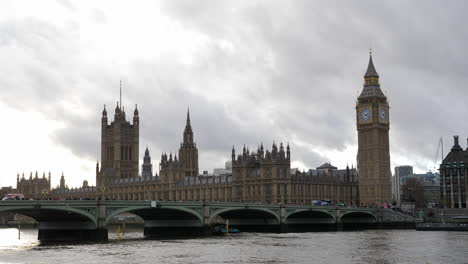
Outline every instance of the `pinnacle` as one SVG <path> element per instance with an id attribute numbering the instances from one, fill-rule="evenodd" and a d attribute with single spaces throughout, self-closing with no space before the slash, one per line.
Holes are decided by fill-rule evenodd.
<path id="1" fill-rule="evenodd" d="M 372 55 L 370 55 L 369 60 L 369 62 L 367 70 L 364 76 L 365 77 L 379 77 L 379 76 L 375 69 L 372 58 Z"/>

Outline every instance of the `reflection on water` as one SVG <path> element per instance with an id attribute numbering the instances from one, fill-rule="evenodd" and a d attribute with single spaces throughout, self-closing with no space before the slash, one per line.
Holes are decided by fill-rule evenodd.
<path id="1" fill-rule="evenodd" d="M 374 230 L 351 232 L 290 233 L 286 234 L 244 233 L 227 236 L 169 240 L 142 240 L 142 230 L 129 230 L 121 241 L 117 241 L 117 236 L 114 232 L 109 234 L 110 241 L 106 243 L 94 243 L 41 245 L 37 240 L 37 230 L 24 228 L 18 241 L 18 230 L 14 228 L 0 229 L 0 263 L 7 263 L 170 263 L 466 263 L 468 243 L 468 232 L 419 232 L 411 230 Z"/>

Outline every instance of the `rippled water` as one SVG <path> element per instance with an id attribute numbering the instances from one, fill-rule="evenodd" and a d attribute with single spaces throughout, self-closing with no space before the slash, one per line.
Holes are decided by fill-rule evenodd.
<path id="1" fill-rule="evenodd" d="M 143 240 L 141 232 L 126 233 L 124 240 L 117 241 L 115 233 L 111 233 L 109 243 L 41 246 L 36 239 L 37 230 L 22 230 L 21 239 L 18 241 L 18 230 L 12 228 L 0 229 L 0 263 L 7 263 L 148 263 L 468 263 L 468 232 L 419 232 L 411 230 L 375 230 L 351 232 L 330 232 L 278 234 L 250 233 L 235 234 L 227 237 L 214 237 L 166 240 Z"/>

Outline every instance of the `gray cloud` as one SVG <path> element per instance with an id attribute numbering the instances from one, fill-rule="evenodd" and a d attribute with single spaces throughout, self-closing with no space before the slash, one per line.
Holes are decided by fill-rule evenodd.
<path id="1" fill-rule="evenodd" d="M 16 108 L 40 111 L 66 124 L 53 135 L 56 142 L 70 148 L 76 155 L 88 158 L 99 157 L 99 121 L 104 102 L 112 114 L 118 95 L 118 78 L 124 80 L 124 104 L 130 117 L 135 103 L 139 104 L 141 123 L 141 153 L 148 144 L 155 162 L 162 151 L 176 151 L 181 140 L 187 106 L 191 109 L 192 124 L 200 152 L 201 167 L 205 169 L 222 166 L 222 161 L 229 158 L 232 144 L 239 150 L 244 143 L 254 149 L 262 140 L 269 147 L 273 140 L 287 142 L 295 138 L 318 148 L 342 151 L 348 146 L 357 144 L 355 121 L 355 100 L 362 87 L 362 77 L 367 65 L 367 48 L 373 47 L 375 64 L 391 106 L 391 154 L 411 159 L 419 169 L 425 169 L 427 162 L 434 159 L 437 140 L 441 135 L 446 138 L 446 150 L 452 133 L 467 137 L 468 125 L 463 122 L 468 94 L 464 87 L 468 77 L 464 51 L 468 38 L 464 25 L 466 8 L 462 2 L 439 3 L 394 1 L 390 2 L 356 1 L 319 3 L 307 1 L 283 2 L 261 1 L 232 2 L 166 1 L 162 7 L 163 12 L 182 27 L 196 32 L 206 37 L 205 49 L 189 64 L 181 64 L 169 54 L 134 59 L 123 69 L 112 62 L 103 61 L 90 64 L 81 58 L 82 51 L 76 40 L 78 27 L 54 25 L 41 20 L 21 19 L 0 23 L 0 53 L 8 58 L 9 64 L 0 68 L 6 75 L 0 80 L 1 100 Z M 292 143 L 293 158 L 312 168 L 333 158 Z M 93 9 L 91 19 L 104 23 L 112 23 L 100 9 Z M 84 113 L 77 117 L 71 105 L 79 108 Z"/>

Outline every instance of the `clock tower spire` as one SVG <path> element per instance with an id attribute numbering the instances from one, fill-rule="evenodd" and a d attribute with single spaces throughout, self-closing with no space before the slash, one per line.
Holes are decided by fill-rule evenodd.
<path id="1" fill-rule="evenodd" d="M 380 89 L 379 76 L 375 68 L 371 54 L 370 54 L 368 67 L 364 77 L 364 84 L 363 89 L 357 101 L 356 110 L 356 115 L 358 135 L 358 151 L 357 160 L 359 176 L 359 194 L 361 206 L 375 205 L 391 201 L 391 176 L 390 163 L 389 140 L 389 105 L 386 97 Z"/>

